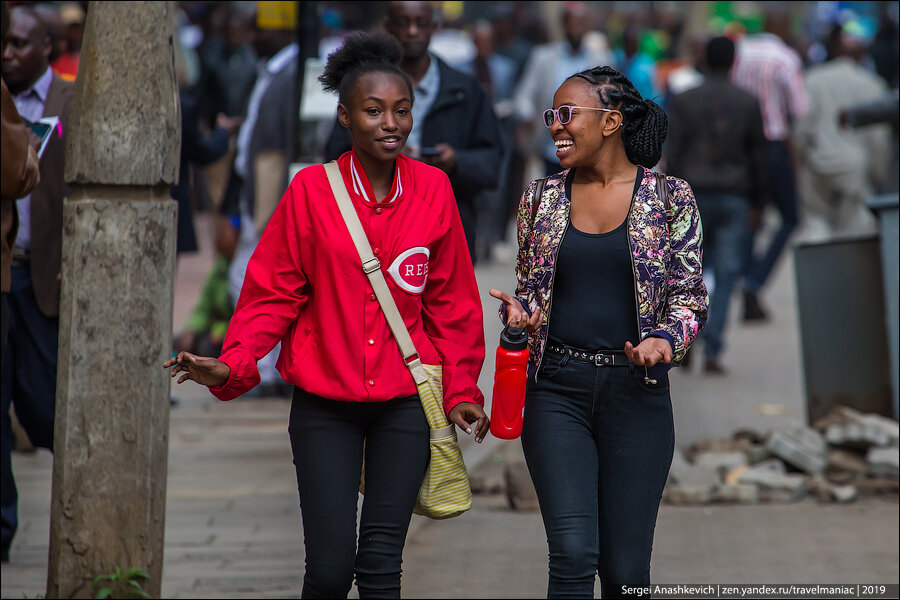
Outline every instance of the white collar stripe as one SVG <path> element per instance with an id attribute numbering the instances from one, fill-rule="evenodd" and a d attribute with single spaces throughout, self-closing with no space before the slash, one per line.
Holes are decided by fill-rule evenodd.
<path id="1" fill-rule="evenodd" d="M 357 170 L 352 155 L 350 159 L 351 178 L 353 185 L 354 191 L 365 200 L 369 202 L 372 202 L 368 196 L 361 178 Z M 394 194 L 388 203 L 392 203 L 396 201 L 402 193 L 403 189 L 402 182 L 400 175 L 400 170 L 398 164 L 395 175 L 396 185 L 396 189 Z"/>
<path id="2" fill-rule="evenodd" d="M 370 202 L 371 201 L 368 196 L 354 163 L 352 156 L 351 157 L 351 174 L 353 182 L 354 187 L 354 191 L 359 195 L 365 200 Z"/>

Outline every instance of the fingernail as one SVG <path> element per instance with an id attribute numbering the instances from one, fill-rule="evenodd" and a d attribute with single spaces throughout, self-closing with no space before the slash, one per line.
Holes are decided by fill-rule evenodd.
<path id="1" fill-rule="evenodd" d="M 472 431 L 471 428 L 467 428 L 466 431 L 467 434 L 471 434 Z"/>

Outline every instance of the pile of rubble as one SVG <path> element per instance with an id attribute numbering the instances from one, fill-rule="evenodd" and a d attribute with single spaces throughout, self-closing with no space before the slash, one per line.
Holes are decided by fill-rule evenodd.
<path id="1" fill-rule="evenodd" d="M 795 501 L 810 496 L 822 502 L 851 502 L 862 494 L 897 493 L 900 488 L 898 480 L 898 460 L 900 456 L 900 429 L 897 422 L 879 415 L 861 413 L 847 407 L 839 407 L 811 427 L 775 429 L 764 435 L 750 430 L 736 431 L 730 440 L 712 440 L 695 443 L 682 451 L 676 450 L 663 498 L 669 504 L 703 504 L 715 502 L 744 503 Z"/>

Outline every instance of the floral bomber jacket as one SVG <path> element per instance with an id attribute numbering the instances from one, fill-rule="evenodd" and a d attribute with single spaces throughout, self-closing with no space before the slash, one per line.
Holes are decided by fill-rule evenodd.
<path id="1" fill-rule="evenodd" d="M 664 200 L 658 196 L 655 173 L 644 168 L 644 175 L 626 218 L 635 282 L 635 291 L 640 339 L 652 336 L 668 339 L 674 350 L 673 364 L 678 365 L 708 317 L 708 296 L 701 272 L 702 246 L 702 228 L 699 212 L 690 186 L 683 180 L 670 176 L 666 178 L 669 198 L 668 215 Z M 517 217 L 518 254 L 516 268 L 517 282 L 516 297 L 530 314 L 539 306 L 543 314 L 540 329 L 529 336 L 529 361 L 528 376 L 535 379 L 541 362 L 552 316 L 552 294 L 557 253 L 569 224 L 570 202 L 565 193 L 566 170 L 548 177 L 538 204 L 535 209 L 534 196 L 538 181 L 532 181 L 520 200 Z M 655 377 L 667 372 L 673 365 L 661 363 L 648 369 L 648 376 Z M 505 306 L 501 305 L 500 316 L 505 324 Z"/>

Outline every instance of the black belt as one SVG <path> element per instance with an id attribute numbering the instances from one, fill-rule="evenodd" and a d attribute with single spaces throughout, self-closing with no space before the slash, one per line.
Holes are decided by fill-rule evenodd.
<path id="1" fill-rule="evenodd" d="M 565 346 L 552 345 L 548 344 L 546 349 L 558 354 L 567 355 L 577 360 L 581 360 L 592 363 L 596 366 L 600 367 L 615 366 L 628 366 L 630 363 L 624 354 L 608 353 L 599 352 L 591 353 Z"/>
<path id="2" fill-rule="evenodd" d="M 12 266 L 21 267 L 30 265 L 30 251 L 18 247 L 14 247 L 12 252 L 11 261 Z"/>

